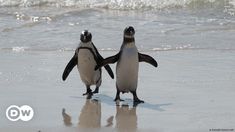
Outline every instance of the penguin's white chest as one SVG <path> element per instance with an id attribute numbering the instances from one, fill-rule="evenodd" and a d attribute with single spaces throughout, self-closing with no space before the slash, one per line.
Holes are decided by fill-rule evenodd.
<path id="1" fill-rule="evenodd" d="M 78 53 L 78 68 L 80 75 L 82 81 L 87 85 L 92 85 L 96 84 L 96 81 L 100 78 L 100 74 L 99 70 L 94 71 L 95 66 L 97 65 L 95 60 L 94 57 L 94 56 L 90 50 L 86 49 L 80 49 Z"/>
<path id="2" fill-rule="evenodd" d="M 124 47 L 120 56 L 119 60 L 117 64 L 116 72 L 117 76 L 117 82 L 116 82 L 118 87 L 121 92 L 124 92 L 135 91 L 137 87 L 138 79 L 138 70 L 139 66 L 138 55 L 138 51 L 135 45 L 131 47 Z"/>

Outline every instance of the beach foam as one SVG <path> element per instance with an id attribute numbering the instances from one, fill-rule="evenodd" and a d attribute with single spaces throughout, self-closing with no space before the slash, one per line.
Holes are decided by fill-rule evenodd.
<path id="1" fill-rule="evenodd" d="M 187 7 L 191 8 L 200 7 L 204 6 L 205 8 L 212 7 L 219 8 L 217 7 L 228 8 L 233 8 L 234 10 L 235 4 L 235 0 L 166 0 L 144 0 L 146 1 L 140 0 L 104 0 L 106 1 L 100 0 L 88 0 L 90 1 L 84 0 L 68 0 L 64 1 L 52 0 L 3 0 L 5 1 L 0 1 L 0 6 L 3 7 L 32 7 L 37 6 L 44 7 L 42 6 L 61 7 L 70 7 L 95 8 L 99 8 L 120 9 L 154 9 L 175 8 L 180 8 Z"/>
<path id="2" fill-rule="evenodd" d="M 28 48 L 26 47 L 14 47 L 13 46 L 12 51 L 17 52 L 21 52 L 26 51 L 24 50 Z"/>

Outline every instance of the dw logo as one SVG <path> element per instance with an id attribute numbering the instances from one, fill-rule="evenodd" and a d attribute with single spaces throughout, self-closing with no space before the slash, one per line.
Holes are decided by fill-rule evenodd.
<path id="1" fill-rule="evenodd" d="M 29 106 L 28 105 L 24 105 L 20 107 L 15 105 L 12 105 L 8 107 L 6 111 L 6 117 L 11 121 L 18 121 L 20 119 L 23 121 L 28 121 L 32 119 L 34 114 L 34 113 L 33 109 Z"/>

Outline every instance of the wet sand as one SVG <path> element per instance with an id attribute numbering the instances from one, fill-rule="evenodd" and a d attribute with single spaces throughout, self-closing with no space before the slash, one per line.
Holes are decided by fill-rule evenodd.
<path id="1" fill-rule="evenodd" d="M 159 62 L 159 67 L 155 68 L 146 63 L 140 63 L 139 75 L 138 96 L 146 102 L 144 104 L 140 104 L 136 107 L 133 107 L 132 98 L 132 94 L 121 94 L 121 98 L 125 100 L 117 105 L 113 100 L 115 96 L 115 81 L 110 78 L 105 70 L 103 70 L 103 82 L 100 88 L 100 93 L 93 96 L 91 100 L 87 100 L 85 96 L 81 96 L 85 91 L 85 87 L 79 77 L 77 69 L 73 70 L 65 82 L 62 81 L 61 77 L 65 66 L 74 52 L 44 51 L 45 52 L 36 51 L 25 51 L 21 52 L 5 51 L 0 51 L 0 94 L 0 131 L 8 132 L 39 132 L 37 131 L 46 132 L 55 131 L 59 132 L 72 131 L 122 131 L 168 131 L 196 131 L 208 131 L 213 128 L 228 129 L 234 129 L 235 119 L 235 108 L 234 104 L 235 92 L 234 88 L 235 72 L 234 74 L 235 60 L 234 51 L 225 52 L 221 50 L 179 50 L 177 51 L 143 52 L 154 57 Z M 5 110 L 12 104 L 20 106 L 26 104 L 31 106 L 34 110 L 35 114 L 32 120 L 25 122 L 20 121 L 14 122 L 9 121 L 5 116 Z M 102 51 L 101 54 L 106 57 L 116 53 L 116 51 Z M 111 65 L 114 72 L 115 72 L 115 65 Z M 61 114 L 64 107 L 65 113 Z"/>

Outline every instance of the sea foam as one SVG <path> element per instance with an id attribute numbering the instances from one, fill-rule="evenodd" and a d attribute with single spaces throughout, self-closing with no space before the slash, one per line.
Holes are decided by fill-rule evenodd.
<path id="1" fill-rule="evenodd" d="M 119 9 L 154 9 L 175 8 L 191 7 L 190 8 L 200 7 L 204 6 L 205 8 L 210 7 L 220 8 L 221 7 L 231 11 L 233 9 L 234 11 L 235 5 L 235 0 L 88 0 L 90 1 L 84 0 L 62 0 L 64 1 L 58 0 L 0 0 L 0 7 L 28 7 L 37 6 L 44 7 L 42 6 L 63 7 L 73 7 L 98 8 Z"/>

